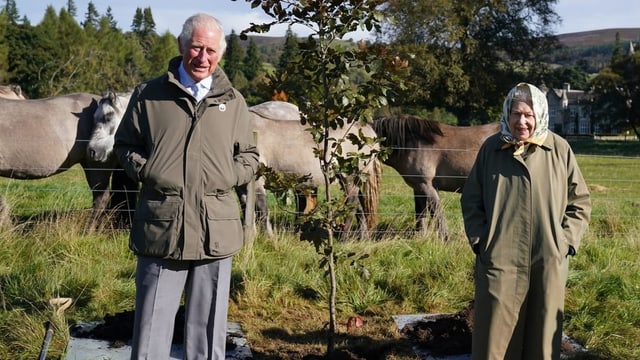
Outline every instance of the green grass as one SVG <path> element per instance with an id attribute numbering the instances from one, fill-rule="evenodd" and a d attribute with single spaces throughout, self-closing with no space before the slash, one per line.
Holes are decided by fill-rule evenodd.
<path id="1" fill-rule="evenodd" d="M 135 258 L 127 248 L 127 232 L 120 230 L 86 232 L 84 226 L 89 216 L 90 194 L 81 171 L 74 169 L 49 179 L 34 181 L 0 179 L 0 193 L 12 207 L 13 221 L 0 226 L 0 321 L 0 359 L 34 359 L 39 352 L 44 334 L 44 323 L 51 314 L 47 301 L 54 297 L 73 297 L 74 303 L 56 323 L 57 327 L 48 354 L 52 360 L 60 357 L 68 340 L 66 325 L 81 321 L 99 320 L 106 315 L 133 309 Z M 399 333 L 390 316 L 399 314 L 453 312 L 461 310 L 473 297 L 473 258 L 463 234 L 458 194 L 441 193 L 452 238 L 448 243 L 440 242 L 432 233 L 423 237 L 413 236 L 412 192 L 392 169 L 385 167 L 379 229 L 387 232 L 380 241 L 337 244 L 337 251 L 370 255 L 357 267 L 351 267 L 347 261 L 340 262 L 338 272 L 338 346 L 364 346 L 377 349 L 384 359 L 415 359 L 413 352 Z M 571 261 L 566 302 L 565 332 L 589 348 L 583 359 L 638 359 L 640 354 L 640 226 L 637 220 L 640 215 L 640 158 L 614 157 L 607 149 L 615 145 L 592 142 L 593 148 L 576 148 L 579 163 L 592 192 L 593 220 L 577 256 Z M 256 359 L 295 358 L 295 354 L 312 352 L 321 353 L 327 348 L 321 331 L 328 320 L 327 301 L 328 283 L 318 264 L 320 258 L 311 245 L 282 230 L 273 239 L 260 235 L 235 257 L 229 320 L 241 323 Z M 355 313 L 365 318 L 365 327 L 348 333 L 344 324 Z M 638 156 L 639 143 L 628 143 L 621 153 Z M 605 152 L 606 156 L 587 155 L 596 150 Z M 282 227 L 287 215 L 279 212 Z"/>

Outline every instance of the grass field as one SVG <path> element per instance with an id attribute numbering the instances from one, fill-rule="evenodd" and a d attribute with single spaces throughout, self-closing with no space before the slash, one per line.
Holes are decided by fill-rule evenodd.
<path id="1" fill-rule="evenodd" d="M 101 319 L 106 315 L 133 309 L 135 258 L 127 248 L 127 232 L 118 229 L 87 233 L 84 228 L 91 204 L 90 194 L 79 167 L 74 169 L 46 180 L 30 181 L 0 179 L 0 193 L 11 207 L 13 222 L 0 226 L 0 327 L 0 359 L 34 359 L 39 352 L 44 334 L 44 324 L 51 313 L 47 305 L 52 297 L 72 297 L 75 303 L 65 313 L 65 321 L 58 321 L 49 351 L 49 359 L 59 359 L 69 338 L 66 324 Z M 412 192 L 392 169 L 385 167 L 378 230 L 386 232 L 381 241 L 339 244 L 339 251 L 370 255 L 358 269 L 345 262 L 338 264 L 338 348 L 365 348 L 380 359 L 417 359 L 411 347 L 398 331 L 391 317 L 398 314 L 457 312 L 473 298 L 473 258 L 463 234 L 458 194 L 442 193 L 448 224 L 453 234 L 450 242 L 444 244 L 432 234 L 422 237 L 412 235 L 413 217 Z M 593 201 L 593 221 L 577 256 L 571 260 L 566 305 L 565 332 L 588 348 L 578 359 L 640 359 L 640 349 L 640 205 L 640 144 L 636 142 L 584 142 L 575 145 L 579 163 L 591 190 Z M 255 359 L 296 359 L 311 353 L 322 354 L 327 347 L 323 327 L 328 320 L 327 301 L 328 283 L 318 265 L 319 257 L 309 243 L 300 241 L 283 226 L 280 220 L 280 231 L 273 239 L 260 235 L 235 258 L 229 320 L 240 323 L 247 337 Z M 347 331 L 346 320 L 355 313 L 365 319 L 365 327 Z M 287 219 L 282 213 L 275 213 L 276 218 Z"/>

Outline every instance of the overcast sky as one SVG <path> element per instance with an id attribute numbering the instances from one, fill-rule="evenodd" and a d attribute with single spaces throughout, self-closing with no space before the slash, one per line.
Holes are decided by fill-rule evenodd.
<path id="1" fill-rule="evenodd" d="M 182 0 L 92 0 L 100 14 L 104 14 L 109 5 L 120 29 L 129 30 L 136 8 L 150 7 L 156 24 L 156 32 L 161 33 L 167 30 L 177 36 L 183 22 L 188 16 L 198 12 L 206 12 L 216 17 L 222 22 L 227 34 L 234 30 L 238 34 L 252 22 L 261 23 L 271 20 L 259 8 L 252 10 L 249 3 L 244 0 L 233 1 L 229 0 L 212 0 L 204 1 Z M 613 28 L 640 28 L 640 0 L 559 0 L 555 9 L 564 21 L 556 30 L 556 34 Z M 34 26 L 41 21 L 47 6 L 51 5 L 58 11 L 67 5 L 68 0 L 15 0 L 20 15 L 26 15 Z M 74 0 L 79 22 L 84 17 L 89 0 Z M 288 28 L 284 25 L 273 29 L 267 36 L 283 36 Z M 304 29 L 293 28 L 296 35 L 305 35 Z M 353 33 L 353 39 L 365 37 L 366 33 Z"/>

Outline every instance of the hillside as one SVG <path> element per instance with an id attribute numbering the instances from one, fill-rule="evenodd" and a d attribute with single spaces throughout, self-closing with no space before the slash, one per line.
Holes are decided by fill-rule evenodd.
<path id="1" fill-rule="evenodd" d="M 640 42 L 640 28 L 614 28 L 612 29 L 605 29 L 588 31 L 562 34 L 557 35 L 560 43 L 568 47 L 585 46 L 596 46 L 600 45 L 611 44 L 615 42 L 616 33 L 620 32 L 620 37 L 622 42 L 633 41 Z"/>
<path id="2" fill-rule="evenodd" d="M 623 47 L 627 50 L 629 41 L 640 42 L 640 27 L 638 28 L 616 28 L 595 30 L 580 32 L 560 34 L 556 35 L 562 47 L 549 53 L 546 60 L 551 63 L 562 65 L 574 65 L 580 61 L 588 67 L 585 70 L 591 73 L 596 73 L 609 63 L 614 46 L 616 37 L 616 33 L 620 33 L 620 37 Z M 263 59 L 266 63 L 277 63 L 283 46 L 285 41 L 285 37 L 255 36 L 250 34 L 249 38 L 253 39 L 262 55 Z M 240 41 L 244 47 L 248 47 L 249 41 Z"/>

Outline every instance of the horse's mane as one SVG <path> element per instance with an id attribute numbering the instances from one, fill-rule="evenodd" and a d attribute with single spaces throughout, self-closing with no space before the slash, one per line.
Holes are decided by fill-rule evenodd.
<path id="1" fill-rule="evenodd" d="M 384 137 L 385 139 L 381 144 L 387 147 L 395 147 L 402 148 L 417 142 L 424 142 L 429 145 L 435 144 L 438 136 L 444 136 L 440 127 L 440 123 L 436 121 L 405 114 L 406 115 L 399 115 L 383 117 L 375 120 L 373 126 L 376 133 L 379 137 Z"/>
<path id="2" fill-rule="evenodd" d="M 0 84 L 0 97 L 14 99 L 12 98 L 20 99 L 24 99 L 26 98 L 22 92 L 21 88 L 19 85 L 13 84 Z"/>
<path id="3" fill-rule="evenodd" d="M 107 101 L 113 106 L 117 104 L 122 107 L 126 108 L 132 94 L 132 91 L 124 92 L 117 92 L 109 90 L 103 95 L 99 102 L 101 104 Z"/>

